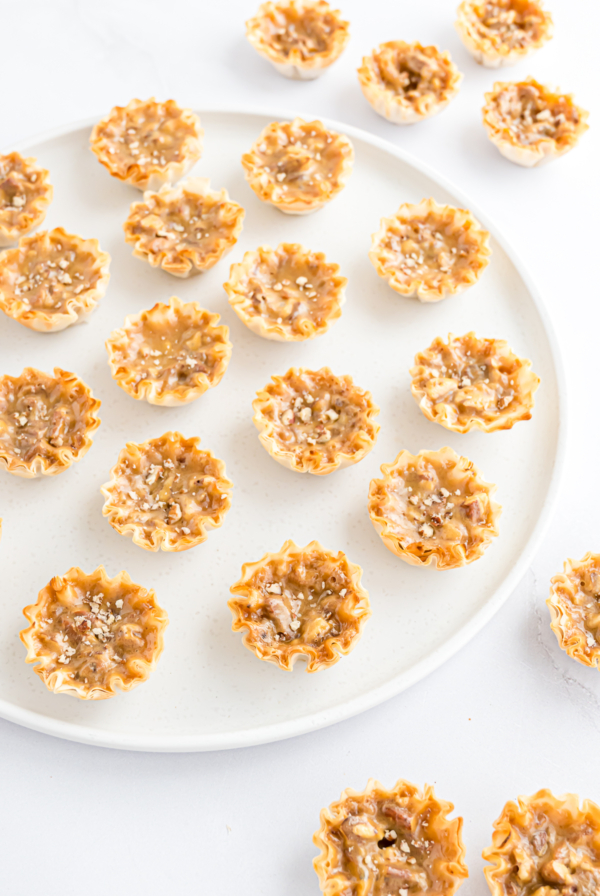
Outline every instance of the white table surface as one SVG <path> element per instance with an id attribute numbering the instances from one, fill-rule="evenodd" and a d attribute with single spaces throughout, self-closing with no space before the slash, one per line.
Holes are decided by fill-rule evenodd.
<path id="1" fill-rule="evenodd" d="M 489 841 L 492 822 L 507 799 L 548 786 L 557 793 L 571 790 L 600 802 L 600 675 L 563 655 L 549 627 L 545 601 L 550 577 L 561 569 L 564 558 L 600 548 L 597 394 L 598 310 L 596 223 L 598 138 L 594 126 L 572 154 L 540 170 L 527 171 L 504 160 L 486 139 L 480 120 L 481 97 L 498 75 L 473 63 L 453 30 L 455 0 L 342 0 L 354 36 L 340 61 L 319 81 L 300 83 L 283 79 L 246 44 L 243 23 L 256 9 L 254 0 L 36 0 L 12 3 L 0 3 L 2 97 L 1 146 L 68 122 L 99 114 L 136 96 L 172 97 L 191 107 L 252 104 L 329 116 L 372 131 L 427 161 L 477 200 L 519 249 L 546 301 L 562 344 L 570 392 L 570 437 L 567 470 L 553 524 L 526 577 L 493 621 L 455 658 L 411 690 L 358 718 L 294 740 L 244 750 L 207 754 L 140 754 L 98 749 L 65 742 L 0 721 L 0 890 L 11 896 L 33 893 L 98 896 L 111 892 L 151 895 L 186 892 L 222 896 L 314 896 L 320 891 L 311 864 L 319 810 L 348 786 L 361 789 L 371 775 L 390 785 L 399 777 L 432 784 L 462 815 L 471 877 L 460 892 L 466 896 L 487 893 L 480 854 Z M 459 96 L 441 116 L 409 128 L 397 128 L 376 116 L 361 95 L 354 72 L 362 56 L 379 42 L 399 38 L 448 47 L 465 77 Z M 503 80 L 530 75 L 574 93 L 579 103 L 590 110 L 598 94 L 596 39 L 600 16 L 593 0 L 551 0 L 556 38 L 532 59 L 500 73 Z"/>

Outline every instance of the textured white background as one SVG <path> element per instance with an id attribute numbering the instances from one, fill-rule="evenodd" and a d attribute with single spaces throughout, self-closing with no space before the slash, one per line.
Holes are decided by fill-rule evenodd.
<path id="1" fill-rule="evenodd" d="M 597 382 L 598 329 L 597 164 L 599 149 L 594 124 L 575 153 L 545 168 L 528 172 L 504 161 L 486 139 L 479 119 L 483 93 L 495 80 L 494 73 L 474 65 L 453 30 L 455 0 L 344 0 L 343 11 L 352 23 L 353 39 L 336 67 L 317 82 L 299 83 L 282 80 L 245 42 L 243 22 L 256 8 L 251 0 L 99 0 L 0 1 L 0 28 L 2 32 L 0 146 L 105 110 L 134 96 L 173 97 L 185 105 L 266 105 L 328 116 L 371 130 L 430 163 L 475 198 L 520 250 L 545 298 L 563 346 L 570 392 L 570 437 L 568 467 L 555 520 L 528 574 L 501 612 L 469 646 L 427 680 L 379 708 L 333 728 L 286 742 L 230 753 L 179 755 L 118 753 L 62 742 L 0 721 L 0 891 L 11 896 L 33 893 L 98 896 L 111 892 L 151 895 L 184 892 L 233 896 L 317 896 L 311 839 L 320 808 L 347 786 L 361 788 L 372 775 L 391 785 L 398 776 L 434 783 L 442 797 L 452 800 L 463 817 L 471 877 L 460 892 L 466 896 L 486 893 L 480 851 L 489 841 L 491 824 L 506 799 L 547 785 L 557 792 L 573 790 L 600 802 L 600 676 L 563 656 L 549 628 L 545 600 L 550 576 L 560 569 L 564 558 L 600 548 Z M 442 116 L 408 129 L 397 129 L 375 116 L 363 99 L 354 73 L 362 55 L 382 40 L 414 39 L 448 48 L 466 77 L 459 96 Z M 502 73 L 507 77 L 530 75 L 574 92 L 580 104 L 593 111 L 598 95 L 596 47 L 600 16 L 594 0 L 552 0 L 557 36 L 535 58 Z"/>

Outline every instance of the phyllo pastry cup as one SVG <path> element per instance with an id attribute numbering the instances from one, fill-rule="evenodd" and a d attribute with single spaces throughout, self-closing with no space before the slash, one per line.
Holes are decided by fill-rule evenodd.
<path id="1" fill-rule="evenodd" d="M 125 107 L 115 106 L 107 116 L 95 125 L 90 135 L 90 148 L 112 176 L 141 190 L 158 190 L 163 184 L 174 183 L 186 174 L 201 156 L 203 135 L 199 117 L 190 110 L 180 108 L 174 100 L 158 102 L 151 98 L 145 102 L 134 98 Z"/>
<path id="2" fill-rule="evenodd" d="M 473 463 L 446 446 L 438 451 L 422 450 L 416 456 L 403 449 L 392 464 L 381 466 L 382 479 L 373 479 L 370 484 L 368 508 L 371 521 L 387 548 L 402 559 L 413 565 L 445 569 L 461 567 L 481 557 L 498 532 L 497 524 L 502 508 L 491 498 L 497 486 L 485 481 Z"/>
<path id="3" fill-rule="evenodd" d="M 339 265 L 326 262 L 324 254 L 309 251 L 299 244 L 282 243 L 274 250 L 269 246 L 263 246 L 254 251 L 246 252 L 242 262 L 231 266 L 229 279 L 224 285 L 230 303 L 237 315 L 248 328 L 264 338 L 280 341 L 303 341 L 325 333 L 341 315 L 341 307 L 345 299 L 346 278 L 339 275 Z"/>
<path id="4" fill-rule="evenodd" d="M 0 376 L 0 469 L 25 478 L 59 474 L 81 459 L 92 445 L 92 435 L 101 423 L 97 413 L 101 403 L 93 397 L 91 389 L 73 373 L 55 367 L 53 376 L 32 368 L 25 368 L 19 377 Z"/>
<path id="5" fill-rule="evenodd" d="M 462 0 L 457 11 L 458 18 L 455 25 L 463 43 L 478 63 L 490 68 L 514 64 L 534 52 L 553 36 L 553 24 L 551 15 L 546 11 L 538 0 Z"/>
<path id="6" fill-rule="evenodd" d="M 273 65 L 279 73 L 289 78 L 306 80 L 318 78 L 341 55 L 350 38 L 349 23 L 342 19 L 340 11 L 332 9 L 325 0 L 279 0 L 279 2 L 266 2 L 259 7 L 258 14 L 246 22 L 246 36 L 256 51 Z"/>
<path id="7" fill-rule="evenodd" d="M 435 46 L 422 46 L 419 42 L 411 43 L 398 40 L 383 43 L 368 56 L 364 57 L 358 72 L 359 83 L 366 98 L 376 112 L 394 124 L 411 124 L 430 117 L 442 111 L 457 94 L 462 77 L 447 51 L 442 52 Z"/>
<path id="8" fill-rule="evenodd" d="M 279 463 L 297 472 L 325 475 L 343 467 L 359 462 L 374 447 L 380 427 L 375 421 L 380 409 L 375 405 L 369 392 L 356 386 L 350 376 L 336 377 L 328 367 L 316 371 L 300 368 L 290 368 L 284 376 L 274 376 L 253 402 L 254 415 L 253 420 L 259 432 L 259 440 L 267 452 Z"/>
<path id="9" fill-rule="evenodd" d="M 577 794 L 567 794 L 557 798 L 549 789 L 543 789 L 531 796 L 520 796 L 517 801 L 508 801 L 494 824 L 491 846 L 483 850 L 482 857 L 493 864 L 483 870 L 493 896 L 565 896 L 569 894 L 597 894 L 600 890 L 600 808 L 590 800 L 583 800 L 580 808 Z"/>
<path id="10" fill-rule="evenodd" d="M 393 896 L 417 893 L 452 896 L 468 875 L 462 833 L 462 818 L 448 819 L 454 808 L 452 803 L 438 799 L 430 785 L 425 785 L 422 792 L 410 782 L 400 779 L 390 791 L 375 780 L 370 778 L 363 792 L 347 788 L 340 799 L 321 811 L 319 830 L 314 834 L 313 842 L 321 851 L 313 863 L 319 879 L 320 887 L 325 896 L 371 896 Z"/>
<path id="11" fill-rule="evenodd" d="M 100 249 L 98 241 L 67 233 L 62 227 L 49 231 L 39 232 L 21 239 L 17 247 L 4 250 L 0 255 L 0 309 L 22 325 L 40 332 L 55 332 L 85 320 L 90 316 L 105 293 L 109 282 L 110 255 Z"/>
<path id="12" fill-rule="evenodd" d="M 321 208 L 342 190 L 350 177 L 354 156 L 352 144 L 346 136 L 329 130 L 319 121 L 306 122 L 299 117 L 290 122 L 273 122 L 265 128 L 250 151 L 242 156 L 242 163 L 248 183 L 259 198 L 288 214 L 307 214 Z"/>
<path id="13" fill-rule="evenodd" d="M 40 225 L 43 221 L 53 197 L 53 186 L 48 182 L 49 172 L 38 165 L 34 157 L 23 158 L 17 151 L 6 155 L 0 154 L 0 247 L 11 245 Z"/>
<path id="14" fill-rule="evenodd" d="M 290 672 L 299 657 L 307 661 L 306 672 L 314 672 L 332 665 L 354 648 L 371 613 L 368 594 L 361 584 L 362 567 L 350 563 L 343 552 L 331 553 L 314 540 L 302 549 L 289 539 L 278 552 L 265 554 L 258 562 L 242 564 L 242 578 L 229 589 L 234 596 L 228 603 L 233 615 L 232 630 L 244 632 L 243 644 L 259 658 L 273 663 Z"/>
<path id="15" fill-rule="evenodd" d="M 488 432 L 509 429 L 518 421 L 530 419 L 534 401 L 534 395 L 541 379 L 531 370 L 531 362 L 515 355 L 504 340 L 479 338 L 473 331 L 458 337 L 449 334 L 447 343 L 438 336 L 427 349 L 415 355 L 415 364 L 409 372 L 412 378 L 411 391 L 421 410 L 428 419 L 453 431 L 463 433 L 476 429 Z"/>
<path id="16" fill-rule="evenodd" d="M 551 581 L 550 595 L 547 601 L 551 616 L 551 627 L 557 637 L 560 646 L 571 657 L 584 665 L 598 667 L 600 663 L 600 555 L 588 551 L 580 561 L 569 559 L 564 563 L 564 572 L 553 577 Z"/>
<path id="17" fill-rule="evenodd" d="M 225 477 L 225 463 L 200 447 L 200 438 L 184 438 L 179 432 L 167 432 L 163 436 L 138 444 L 127 442 L 110 474 L 112 479 L 101 487 L 101 491 L 106 500 L 102 512 L 114 529 L 120 534 L 131 538 L 135 544 L 147 550 L 184 551 L 205 541 L 209 530 L 220 527 L 231 504 L 232 483 Z"/>
<path id="18" fill-rule="evenodd" d="M 171 297 L 168 304 L 157 303 L 153 308 L 127 317 L 124 326 L 112 332 L 106 344 L 112 376 L 120 387 L 135 399 L 145 400 L 154 405 L 179 406 L 189 403 L 220 382 L 227 368 L 231 355 L 232 347 L 228 338 L 229 332 L 227 326 L 219 326 L 220 317 L 191 302 L 184 304 L 178 297 Z"/>
<path id="19" fill-rule="evenodd" d="M 572 95 L 555 92 L 530 77 L 520 82 L 496 82 L 492 90 L 485 94 L 486 103 L 482 109 L 484 126 L 490 140 L 504 156 L 513 162 L 525 167 L 531 167 L 546 163 L 563 155 L 575 147 L 581 137 L 588 129 L 586 122 L 589 113 L 575 104 Z"/>
<path id="20" fill-rule="evenodd" d="M 131 204 L 129 216 L 123 226 L 126 242 L 134 247 L 134 256 L 177 277 L 186 278 L 212 268 L 236 243 L 243 226 L 244 209 L 230 198 L 226 189 L 218 191 L 210 190 L 210 181 L 205 178 L 190 178 L 176 187 L 165 185 L 157 192 L 146 191 L 143 202 Z"/>
<path id="21" fill-rule="evenodd" d="M 27 650 L 26 663 L 35 663 L 34 669 L 49 690 L 88 700 L 106 699 L 115 695 L 118 690 L 127 691 L 146 681 L 155 667 L 163 649 L 163 637 L 168 621 L 167 613 L 157 605 L 154 592 L 132 582 L 128 574 L 123 571 L 113 578 L 107 576 L 104 567 L 100 566 L 89 575 L 76 566 L 61 576 L 56 576 L 40 591 L 36 603 L 25 608 L 23 612 L 31 625 L 19 634 Z"/>

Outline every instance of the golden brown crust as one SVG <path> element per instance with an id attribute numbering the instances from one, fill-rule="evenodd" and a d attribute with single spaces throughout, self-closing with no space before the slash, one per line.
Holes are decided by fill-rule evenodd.
<path id="1" fill-rule="evenodd" d="M 328 367 L 315 371 L 291 367 L 284 376 L 274 376 L 253 402 L 254 414 L 253 421 L 258 429 L 261 444 L 275 460 L 294 471 L 325 475 L 343 467 L 359 462 L 374 447 L 380 426 L 374 421 L 379 412 L 369 392 L 356 386 L 350 376 L 336 377 Z"/>
<path id="2" fill-rule="evenodd" d="M 534 401 L 533 396 L 541 380 L 531 369 L 531 362 L 515 355 L 504 340 L 478 338 L 473 331 L 457 338 L 449 333 L 447 344 L 441 337 L 436 337 L 429 348 L 415 356 L 415 366 L 409 371 L 412 378 L 411 391 L 421 410 L 428 419 L 453 431 L 463 433 L 476 429 L 488 432 L 509 429 L 518 421 L 530 419 Z"/>
<path id="3" fill-rule="evenodd" d="M 101 565 L 92 574 L 87 574 L 77 567 L 73 567 L 62 576 L 56 576 L 40 591 L 36 603 L 25 608 L 23 612 L 31 625 L 19 634 L 27 650 L 26 663 L 37 663 L 34 669 L 49 690 L 89 700 L 105 699 L 114 696 L 118 690 L 128 691 L 147 679 L 155 667 L 163 648 L 163 637 L 168 621 L 167 613 L 157 605 L 154 591 L 146 589 L 132 582 L 124 570 L 111 579 Z"/>
<path id="4" fill-rule="evenodd" d="M 479 559 L 498 532 L 497 523 L 502 508 L 491 498 L 497 486 L 483 480 L 475 465 L 465 457 L 461 457 L 448 446 L 437 451 L 422 450 L 416 456 L 403 449 L 392 464 L 380 466 L 384 479 L 372 479 L 369 491 L 369 514 L 372 522 L 387 548 L 409 564 L 444 569 L 460 567 Z"/>
<path id="5" fill-rule="evenodd" d="M 327 130 L 321 121 L 306 122 L 299 117 L 290 122 L 273 122 L 267 126 L 249 152 L 242 156 L 242 163 L 248 183 L 260 199 L 289 214 L 307 214 L 320 208 L 332 199 L 342 190 L 351 174 L 354 155 L 352 144 L 346 136 Z"/>
<path id="6" fill-rule="evenodd" d="M 0 467 L 15 475 L 28 478 L 61 473 L 83 457 L 92 445 L 92 434 L 99 426 L 101 421 L 97 414 L 101 402 L 92 396 L 90 388 L 72 373 L 55 367 L 53 376 L 32 368 L 25 368 L 19 377 L 0 376 Z"/>
<path id="7" fill-rule="evenodd" d="M 225 464 L 210 452 L 200 449 L 200 438 L 185 439 L 179 432 L 167 432 L 162 437 L 139 444 L 127 443 L 110 473 L 111 479 L 100 489 L 106 500 L 102 512 L 119 534 L 131 537 L 134 543 L 147 550 L 176 552 L 186 550 L 204 542 L 208 536 L 208 530 L 220 527 L 231 504 L 232 483 L 225 477 Z"/>
<path id="8" fill-rule="evenodd" d="M 365 97 L 378 114 L 395 124 L 410 124 L 430 117 L 442 111 L 457 94 L 462 77 L 447 51 L 441 52 L 437 46 L 424 46 L 417 42 L 413 43 L 398 40 L 383 43 L 364 59 L 358 71 L 358 80 Z"/>
<path id="9" fill-rule="evenodd" d="M 537 50 L 553 36 L 553 24 L 551 15 L 546 11 L 538 0 L 462 0 L 457 11 L 458 16 L 455 26 L 465 46 L 479 64 L 493 68 L 514 64 Z"/>
<path id="10" fill-rule="evenodd" d="M 452 896 L 468 875 L 462 838 L 462 818 L 447 819 L 454 808 L 453 804 L 437 798 L 432 787 L 426 784 L 422 792 L 410 782 L 400 779 L 390 791 L 375 780 L 370 778 L 364 791 L 344 790 L 340 799 L 321 811 L 321 826 L 312 839 L 321 852 L 313 863 L 318 876 L 321 890 L 327 896 L 405 896 L 417 892 Z"/>
<path id="11" fill-rule="evenodd" d="M 551 578 L 550 596 L 547 600 L 551 615 L 551 627 L 557 637 L 560 646 L 568 655 L 585 665 L 598 667 L 600 663 L 600 555 L 588 551 L 580 561 L 569 559 L 564 563 L 564 572 Z"/>
<path id="12" fill-rule="evenodd" d="M 566 896 L 572 894 L 595 896 L 600 890 L 600 808 L 590 800 L 584 800 L 580 809 L 578 796 L 570 793 L 556 798 L 549 789 L 542 789 L 531 797 L 521 796 L 516 802 L 508 801 L 495 823 L 491 846 L 483 850 L 482 857 L 493 864 L 484 868 L 487 882 L 493 896 Z"/>
<path id="13" fill-rule="evenodd" d="M 242 578 L 231 587 L 231 593 L 237 596 L 228 602 L 233 615 L 232 630 L 245 632 L 242 643 L 260 658 L 273 663 L 290 672 L 299 656 L 307 660 L 306 672 L 314 672 L 332 665 L 354 648 L 371 613 L 368 594 L 360 584 L 362 569 L 350 562 L 341 550 L 337 555 L 325 549 L 316 540 L 301 548 L 289 539 L 278 552 L 265 554 L 258 562 L 242 564 Z"/>
<path id="14" fill-rule="evenodd" d="M 489 247 L 489 233 L 482 228 L 470 211 L 437 204 L 431 197 L 417 204 L 403 203 L 394 216 L 381 219 L 380 230 L 372 236 L 372 245 L 369 257 L 379 276 L 386 280 L 392 289 L 404 296 L 417 298 L 424 302 L 434 302 L 459 293 L 476 283 L 487 265 L 491 251 Z"/>
<path id="15" fill-rule="evenodd" d="M 112 332 L 106 344 L 112 376 L 120 387 L 135 399 L 143 399 L 152 404 L 166 406 L 179 406 L 189 403 L 220 382 L 227 368 L 231 356 L 232 346 L 228 339 L 229 331 L 227 327 L 218 325 L 220 316 L 201 308 L 195 303 L 183 303 L 178 297 L 171 297 L 168 304 L 158 303 L 152 308 L 126 318 L 124 327 Z"/>
<path id="16" fill-rule="evenodd" d="M 38 165 L 36 159 L 31 157 L 23 158 L 17 151 L 6 155 L 0 154 L 0 247 L 10 245 L 42 223 L 53 197 L 53 186 L 48 182 L 49 172 Z"/>
<path id="17" fill-rule="evenodd" d="M 341 315 L 341 306 L 345 299 L 346 278 L 339 275 L 339 265 L 327 263 L 324 254 L 309 251 L 299 244 L 282 243 L 274 250 L 269 246 L 263 246 L 254 251 L 246 252 L 242 262 L 231 266 L 229 279 L 224 285 L 231 305 L 238 316 L 247 327 L 264 338 L 280 341 L 299 341 L 313 338 L 326 332 Z"/>

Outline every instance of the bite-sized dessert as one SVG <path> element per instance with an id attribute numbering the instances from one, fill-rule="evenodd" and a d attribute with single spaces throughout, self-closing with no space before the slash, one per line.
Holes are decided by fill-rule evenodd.
<path id="1" fill-rule="evenodd" d="M 53 186 L 48 182 L 49 172 L 38 165 L 36 159 L 31 157 L 24 158 L 17 151 L 4 155 L 0 153 L 0 247 L 10 245 L 29 233 L 43 222 L 53 197 Z"/>
<path id="2" fill-rule="evenodd" d="M 180 108 L 174 100 L 158 102 L 152 97 L 146 101 L 133 99 L 124 107 L 117 106 L 93 128 L 90 139 L 90 148 L 112 176 L 142 190 L 157 190 L 164 184 L 173 183 L 188 173 L 202 153 L 203 132 L 199 117 L 190 110 Z"/>
<path id="3" fill-rule="evenodd" d="M 560 646 L 570 656 L 585 665 L 598 667 L 600 663 L 600 555 L 588 551 L 580 561 L 569 559 L 564 563 L 564 572 L 553 577 L 551 581 L 550 595 L 547 601 L 551 616 L 551 627 L 557 637 Z"/>
<path id="4" fill-rule="evenodd" d="M 220 317 L 192 302 L 184 304 L 178 297 L 171 297 L 168 304 L 156 303 L 153 308 L 126 317 L 124 327 L 112 332 L 106 343 L 112 376 L 120 387 L 134 398 L 145 400 L 154 405 L 177 406 L 189 403 L 220 382 L 228 366 L 232 351 L 228 328 L 219 324 Z"/>
<path id="5" fill-rule="evenodd" d="M 493 896 L 594 896 L 600 892 L 600 808 L 590 800 L 584 800 L 580 809 L 578 796 L 572 793 L 556 798 L 549 789 L 543 789 L 531 796 L 520 796 L 516 802 L 508 801 L 495 823 L 491 846 L 483 850 L 482 857 L 493 864 L 484 868 L 487 882 Z"/>
<path id="6" fill-rule="evenodd" d="M 126 242 L 134 247 L 134 256 L 177 277 L 185 278 L 209 269 L 231 250 L 241 232 L 245 211 L 239 204 L 230 199 L 226 189 L 215 191 L 210 189 L 210 181 L 205 178 L 190 178 L 176 187 L 165 185 L 157 192 L 146 191 L 143 202 L 132 203 L 129 216 L 123 226 Z"/>
<path id="7" fill-rule="evenodd" d="M 325 475 L 343 467 L 357 463 L 374 447 L 380 426 L 374 421 L 380 409 L 373 403 L 371 393 L 356 386 L 350 376 L 336 377 L 328 367 L 316 371 L 300 368 L 290 368 L 284 376 L 274 376 L 253 402 L 254 414 L 253 420 L 259 431 L 259 440 L 268 453 L 279 463 L 294 471 Z"/>
<path id="8" fill-rule="evenodd" d="M 53 376 L 32 368 L 25 368 L 19 377 L 0 376 L 0 467 L 15 475 L 28 478 L 61 473 L 83 457 L 92 445 L 92 433 L 101 425 L 97 412 L 101 403 L 94 398 L 89 387 L 72 373 L 55 367 Z"/>
<path id="9" fill-rule="evenodd" d="M 534 52 L 553 36 L 553 24 L 551 14 L 546 11 L 538 0 L 462 0 L 457 11 L 458 17 L 455 25 L 463 43 L 478 63 L 491 68 L 514 64 Z"/>
<path id="10" fill-rule="evenodd" d="M 416 456 L 403 449 L 392 464 L 381 466 L 382 479 L 372 479 L 369 491 L 369 513 L 372 523 L 388 549 L 410 564 L 445 569 L 460 567 L 480 558 L 498 532 L 497 523 L 502 508 L 492 499 L 496 486 L 484 480 L 472 461 L 460 456 L 452 448 L 446 447 L 436 451 L 422 450 Z"/>
<path id="11" fill-rule="evenodd" d="M 462 818 L 448 819 L 455 806 L 451 803 L 438 799 L 429 784 L 422 791 L 407 781 L 400 779 L 390 791 L 375 780 L 370 778 L 363 792 L 346 789 L 339 800 L 320 812 L 321 825 L 312 840 L 321 851 L 314 863 L 322 892 L 327 896 L 404 896 L 420 893 L 428 895 L 452 896 L 468 875 L 462 833 Z"/>
<path id="12" fill-rule="evenodd" d="M 250 151 L 242 156 L 242 163 L 248 183 L 260 199 L 289 214 L 307 214 L 320 208 L 332 199 L 344 188 L 351 174 L 354 155 L 353 145 L 346 136 L 329 130 L 319 121 L 306 122 L 299 117 L 290 122 L 273 122 L 266 127 Z"/>
<path id="13" fill-rule="evenodd" d="M 519 82 L 497 82 L 489 93 L 485 94 L 486 103 L 482 109 L 484 126 L 488 136 L 503 156 L 515 163 L 527 167 L 544 164 L 567 153 L 576 146 L 580 138 L 588 129 L 587 120 L 589 113 L 574 103 L 572 95 L 559 93 L 541 84 L 531 77 Z"/>
<path id="14" fill-rule="evenodd" d="M 509 429 L 518 421 L 530 419 L 534 401 L 534 395 L 541 379 L 531 370 L 531 362 L 515 355 L 504 340 L 479 338 L 473 331 L 458 337 L 449 334 L 447 343 L 440 337 L 435 338 L 429 348 L 415 356 L 415 366 L 409 371 L 412 378 L 411 391 L 424 415 L 430 420 L 456 432 L 465 433 L 474 429 L 490 432 Z"/>
<path id="15" fill-rule="evenodd" d="M 326 332 L 341 315 L 341 307 L 345 299 L 346 278 L 339 275 L 339 265 L 326 262 L 325 255 L 308 250 L 299 244 L 282 243 L 274 250 L 269 246 L 263 246 L 254 251 L 246 252 L 242 262 L 231 266 L 230 278 L 224 285 L 231 305 L 238 316 L 247 327 L 264 338 L 280 341 L 299 341 L 313 338 Z"/>
<path id="16" fill-rule="evenodd" d="M 417 298 L 424 302 L 433 302 L 461 292 L 476 283 L 488 263 L 491 252 L 489 245 L 489 233 L 483 229 L 470 211 L 436 203 L 430 197 L 417 204 L 403 203 L 394 216 L 381 219 L 380 230 L 372 236 L 372 244 L 369 257 L 379 276 L 386 280 L 392 289 L 404 296 Z"/>
<path id="17" fill-rule="evenodd" d="M 358 79 L 364 95 L 376 112 L 394 124 L 410 124 L 430 117 L 442 111 L 457 94 L 462 76 L 447 51 L 441 52 L 437 46 L 422 46 L 419 42 L 411 43 L 398 40 L 383 43 L 368 56 L 364 57 L 358 72 Z"/>
<path id="18" fill-rule="evenodd" d="M 306 672 L 314 672 L 332 665 L 354 648 L 371 613 L 368 594 L 360 584 L 362 568 L 350 563 L 343 552 L 331 553 L 314 540 L 302 549 L 289 539 L 278 552 L 265 554 L 258 562 L 242 564 L 242 578 L 229 589 L 234 596 L 228 603 L 233 615 L 232 631 L 244 631 L 243 643 L 260 659 L 274 663 L 284 670 L 291 671 L 296 660 L 301 657 L 307 661 Z"/>
<path id="19" fill-rule="evenodd" d="M 17 247 L 4 250 L 0 255 L 0 309 L 9 316 L 26 327 L 43 332 L 55 332 L 87 319 L 105 293 L 109 282 L 110 255 L 101 250 L 98 241 L 67 233 L 62 227 L 49 231 L 39 232 L 21 239 Z"/>
<path id="20" fill-rule="evenodd" d="M 306 80 L 318 78 L 341 54 L 349 41 L 349 23 L 342 19 L 340 11 L 332 9 L 325 0 L 279 0 L 279 2 L 266 2 L 259 7 L 258 14 L 246 22 L 246 36 L 256 51 L 273 65 L 279 73 L 289 78 Z"/>
<path id="21" fill-rule="evenodd" d="M 35 663 L 34 669 L 49 690 L 89 700 L 105 699 L 115 695 L 117 690 L 128 691 L 147 679 L 155 667 L 163 649 L 163 637 L 168 621 L 167 613 L 157 605 L 154 592 L 132 582 L 128 574 L 123 571 L 113 578 L 107 576 L 104 567 L 100 566 L 89 575 L 76 566 L 61 576 L 56 576 L 40 591 L 36 603 L 25 608 L 23 612 L 31 625 L 19 634 L 27 650 L 26 663 Z"/>
<path id="22" fill-rule="evenodd" d="M 135 544 L 147 550 L 183 551 L 204 542 L 208 536 L 208 530 L 220 527 L 231 504 L 232 483 L 225 477 L 225 464 L 208 451 L 200 449 L 200 438 L 185 439 L 179 432 L 167 432 L 162 436 L 140 444 L 130 443 L 120 452 L 117 464 L 111 470 L 111 479 L 100 488 L 106 500 L 102 512 L 119 534 L 131 537 Z"/>

